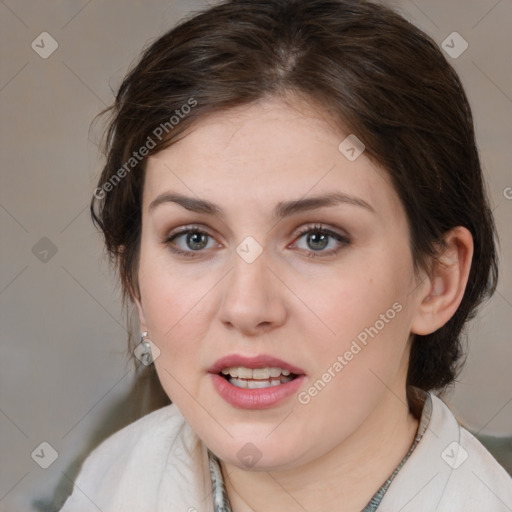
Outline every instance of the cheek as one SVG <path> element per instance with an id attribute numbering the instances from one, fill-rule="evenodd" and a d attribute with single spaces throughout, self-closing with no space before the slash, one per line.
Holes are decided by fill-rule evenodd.
<path id="1" fill-rule="evenodd" d="M 394 265 L 391 255 L 388 260 L 369 257 L 343 266 L 336 271 L 314 278 L 306 276 L 298 281 L 294 287 L 294 292 L 301 300 L 305 314 L 294 317 L 303 324 L 303 328 L 311 331 L 315 329 L 325 348 L 331 345 L 333 350 L 340 350 L 352 340 L 359 338 L 363 342 L 377 329 L 379 336 L 386 333 L 393 339 L 398 332 L 404 332 L 398 325 L 403 319 L 405 306 L 404 301 L 408 294 L 409 273 L 406 261 Z"/>
<path id="2" fill-rule="evenodd" d="M 368 296 L 366 302 L 344 307 L 346 329 L 340 328 L 335 336 L 324 337 L 310 354 L 309 360 L 315 361 L 315 369 L 308 381 L 308 386 L 298 398 L 304 413 L 310 418 L 320 418 L 307 420 L 312 436 L 319 427 L 324 431 L 326 438 L 333 439 L 349 435 L 377 406 L 389 389 L 395 389 L 394 393 L 400 393 L 396 386 L 403 376 L 402 368 L 409 332 L 409 313 L 406 306 L 399 301 L 392 302 L 397 296 L 392 293 L 388 296 L 376 298 Z M 329 418 L 327 425 L 324 418 Z"/>
<path id="3" fill-rule="evenodd" d="M 160 264 L 157 257 L 150 262 L 149 258 L 141 258 L 139 281 L 147 327 L 151 338 L 161 351 L 160 357 L 154 362 L 162 383 L 172 399 L 179 385 L 175 380 L 185 383 L 190 381 L 194 369 L 197 376 L 201 342 L 207 334 L 207 323 L 204 319 L 209 315 L 205 309 L 207 302 L 207 295 L 214 283 L 209 278 L 193 279 L 170 270 L 168 262 Z"/>
<path id="4" fill-rule="evenodd" d="M 192 324 L 191 319 L 199 314 L 202 308 L 202 302 L 211 286 L 210 282 L 212 279 L 207 276 L 195 277 L 190 270 L 194 265 L 174 264 L 169 253 L 150 240 L 148 235 L 147 240 L 143 236 L 139 270 L 139 283 L 141 294 L 143 298 L 143 307 L 148 330 L 153 337 L 163 340 L 173 338 L 180 335 L 183 328 Z"/>
<path id="5" fill-rule="evenodd" d="M 308 295 L 308 303 L 313 304 L 318 320 L 303 321 L 301 331 L 309 333 L 307 337 L 316 341 L 308 346 L 308 361 L 312 361 L 314 372 L 310 384 L 320 380 L 318 388 L 322 389 L 315 406 L 322 410 L 328 410 L 333 401 L 339 402 L 343 411 L 363 411 L 372 406 L 386 386 L 392 386 L 400 371 L 410 332 L 411 310 L 408 303 L 413 264 L 405 251 L 403 253 L 372 255 L 355 261 L 337 274 L 336 280 L 326 281 L 318 289 L 323 292 Z M 306 281 L 301 292 L 307 294 Z M 323 383 L 328 381 L 324 392 Z"/>

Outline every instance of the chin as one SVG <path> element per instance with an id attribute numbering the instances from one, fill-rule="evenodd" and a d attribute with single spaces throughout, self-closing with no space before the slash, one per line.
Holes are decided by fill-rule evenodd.
<path id="1" fill-rule="evenodd" d="M 215 442 L 209 444 L 211 451 L 216 454 L 219 459 L 244 471 L 278 471 L 292 469 L 303 462 L 300 461 L 303 455 L 297 452 L 297 447 L 303 446 L 301 441 L 292 439 L 288 436 L 286 440 L 281 437 L 276 436 L 273 440 L 266 439 L 260 435 L 255 436 L 246 435 L 232 438 L 217 443 Z"/>

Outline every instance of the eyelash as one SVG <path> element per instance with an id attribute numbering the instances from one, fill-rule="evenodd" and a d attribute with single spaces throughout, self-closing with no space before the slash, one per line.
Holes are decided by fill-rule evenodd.
<path id="1" fill-rule="evenodd" d="M 313 258 L 333 256 L 339 252 L 344 247 L 351 243 L 348 237 L 340 234 L 329 229 L 325 228 L 322 225 L 316 224 L 313 226 L 306 226 L 300 230 L 296 235 L 297 240 L 307 233 L 315 233 L 329 236 L 335 239 L 342 245 L 337 248 L 326 251 L 307 251 L 307 257 Z M 173 246 L 172 243 L 177 237 L 190 233 L 194 233 L 208 236 L 212 238 L 210 234 L 199 227 L 194 225 L 186 227 L 166 238 L 164 242 L 172 252 L 181 256 L 192 258 L 198 257 L 198 253 L 203 252 L 204 251 L 184 251 Z"/>

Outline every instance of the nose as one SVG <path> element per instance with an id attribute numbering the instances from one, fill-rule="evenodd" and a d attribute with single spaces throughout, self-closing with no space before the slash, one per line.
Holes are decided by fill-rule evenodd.
<path id="1" fill-rule="evenodd" d="M 287 315 L 286 296 L 286 287 L 276 271 L 270 268 L 268 259 L 265 250 L 255 261 L 248 263 L 234 251 L 234 266 L 225 279 L 219 314 L 221 321 L 228 329 L 237 330 L 245 336 L 256 336 L 270 331 L 284 324 Z"/>

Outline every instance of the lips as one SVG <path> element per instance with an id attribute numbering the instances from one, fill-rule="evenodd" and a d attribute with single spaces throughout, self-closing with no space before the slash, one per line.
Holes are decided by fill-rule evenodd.
<path id="1" fill-rule="evenodd" d="M 299 389 L 305 381 L 305 372 L 300 368 L 277 358 L 265 355 L 250 357 L 234 354 L 220 359 L 208 370 L 211 375 L 213 387 L 223 399 L 232 406 L 242 409 L 263 409 L 273 407 L 282 403 Z"/>
<path id="2" fill-rule="evenodd" d="M 223 370 L 231 368 L 241 367 L 253 369 L 272 368 L 280 368 L 298 376 L 301 375 L 305 375 L 305 371 L 298 367 L 277 358 L 267 355 L 261 355 L 252 357 L 233 354 L 224 357 L 216 361 L 208 370 L 209 373 L 220 374 Z"/>

